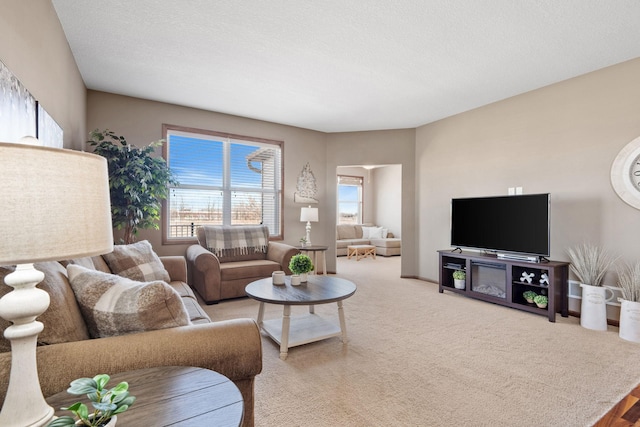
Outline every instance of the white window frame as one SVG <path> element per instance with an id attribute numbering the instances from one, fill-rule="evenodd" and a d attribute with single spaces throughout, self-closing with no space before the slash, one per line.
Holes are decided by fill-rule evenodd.
<path id="1" fill-rule="evenodd" d="M 281 240 L 284 233 L 282 216 L 283 204 L 283 168 L 284 142 L 252 137 L 184 127 L 164 124 L 163 129 L 163 137 L 165 141 L 163 145 L 163 155 L 170 169 L 171 167 L 171 154 L 170 139 L 172 135 L 208 140 L 214 140 L 223 142 L 223 186 L 203 185 L 190 185 L 180 184 L 173 186 L 169 185 L 169 192 L 173 189 L 195 189 L 219 191 L 223 194 L 223 204 L 222 209 L 223 225 L 232 225 L 232 197 L 235 192 L 254 192 L 273 195 L 275 202 L 275 212 L 272 212 L 272 222 L 269 226 L 270 240 Z M 231 143 L 253 146 L 258 150 L 262 147 L 276 148 L 279 158 L 275 159 L 274 165 L 276 176 L 273 188 L 240 187 L 231 185 Z M 178 244 L 191 243 L 196 239 L 195 230 L 200 224 L 193 224 L 192 232 L 185 233 L 194 235 L 182 236 L 170 236 L 171 230 L 170 199 L 163 201 L 162 239 L 164 244 Z"/>
<path id="2" fill-rule="evenodd" d="M 355 203 L 350 200 L 339 200 L 340 190 L 340 186 L 353 186 L 358 187 L 357 216 L 356 224 L 362 224 L 363 217 L 364 195 L 364 177 L 359 176 L 341 175 L 337 175 L 337 193 L 338 197 L 337 204 L 338 207 L 336 220 L 338 224 L 346 224 L 341 221 L 340 210 L 340 203 Z"/>

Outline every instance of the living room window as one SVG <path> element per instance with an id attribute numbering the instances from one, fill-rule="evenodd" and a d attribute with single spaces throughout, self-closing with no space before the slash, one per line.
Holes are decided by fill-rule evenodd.
<path id="1" fill-rule="evenodd" d="M 164 125 L 163 130 L 165 141 L 164 156 L 179 184 L 170 187 L 168 197 L 164 205 L 164 235 L 165 243 L 192 241 L 198 225 L 229 225 L 264 224 L 268 226 L 270 236 L 277 239 L 282 237 L 282 154 L 283 142 L 203 130 Z"/>
<path id="2" fill-rule="evenodd" d="M 338 213 L 337 224 L 362 224 L 363 191 L 363 178 L 358 176 L 338 175 Z"/>

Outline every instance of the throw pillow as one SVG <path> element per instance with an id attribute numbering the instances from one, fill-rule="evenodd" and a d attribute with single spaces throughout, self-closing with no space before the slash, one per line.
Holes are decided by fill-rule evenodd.
<path id="1" fill-rule="evenodd" d="M 352 225 L 346 225 L 342 224 L 344 225 L 337 225 L 337 229 L 338 239 L 355 239 L 357 238 L 356 231 L 356 227 Z"/>
<path id="2" fill-rule="evenodd" d="M 169 282 L 170 278 L 161 261 L 153 250 L 151 244 L 145 240 L 133 244 L 125 245 L 115 245 L 112 253 L 102 255 L 110 268 L 112 273 L 137 281 L 148 281 L 159 280 Z"/>
<path id="3" fill-rule="evenodd" d="M 379 239 L 383 238 L 382 231 L 382 227 L 368 227 L 369 231 L 368 236 L 369 239 Z"/>
<path id="4" fill-rule="evenodd" d="M 101 338 L 151 330 L 190 325 L 190 320 L 181 298 L 177 291 L 164 281 L 139 282 L 115 275 L 88 269 L 78 265 L 70 264 L 67 268 L 70 283 L 90 334 L 91 338 Z"/>
<path id="5" fill-rule="evenodd" d="M 82 315 L 68 282 L 66 269 L 59 262 L 52 262 L 35 263 L 34 267 L 45 274 L 44 280 L 36 286 L 50 295 L 50 307 L 36 319 L 44 324 L 44 330 L 38 334 L 37 345 L 46 345 L 77 341 L 89 339 L 89 335 Z M 14 289 L 6 285 L 4 280 L 7 275 L 15 271 L 15 266 L 0 267 L 0 298 Z M 0 335 L 0 352 L 11 351 L 10 342 Z M 12 323 L 0 317 L 0 331 L 4 331 Z"/>

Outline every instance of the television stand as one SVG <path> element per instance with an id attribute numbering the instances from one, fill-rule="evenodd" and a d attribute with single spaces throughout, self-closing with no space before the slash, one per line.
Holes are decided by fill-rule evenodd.
<path id="1" fill-rule="evenodd" d="M 518 259 L 502 258 L 496 255 L 484 254 L 464 251 L 459 253 L 451 250 L 439 250 L 439 292 L 442 293 L 446 290 L 464 295 L 468 297 L 546 316 L 550 322 L 555 322 L 556 313 L 561 313 L 562 317 L 568 317 L 568 285 L 569 263 L 547 260 L 543 262 L 536 257 L 536 262 L 529 262 Z M 526 291 L 532 291 L 539 295 L 545 295 L 548 299 L 548 304 L 546 308 L 539 308 L 536 304 L 527 302 L 523 294 Z M 464 289 L 457 289 L 454 285 L 453 273 L 457 270 L 463 270 L 466 274 Z"/>

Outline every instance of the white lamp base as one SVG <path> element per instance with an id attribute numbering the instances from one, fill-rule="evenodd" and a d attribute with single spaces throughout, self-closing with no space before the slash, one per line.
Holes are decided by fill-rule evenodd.
<path id="1" fill-rule="evenodd" d="M 310 246 L 312 245 L 310 236 L 311 230 L 311 225 L 310 221 L 307 221 L 306 228 L 306 246 Z"/>
<path id="2" fill-rule="evenodd" d="M 0 316 L 14 323 L 5 330 L 4 335 L 11 343 L 12 353 L 12 358 L 10 378 L 6 396 L 0 414 L 0 426 L 7 427 L 39 427 L 47 424 L 53 419 L 54 409 L 47 404 L 41 391 L 37 372 L 36 353 L 37 336 L 43 329 L 43 324 L 35 319 L 48 309 L 50 301 L 48 293 L 36 287 L 44 278 L 44 274 L 34 268 L 32 264 L 21 264 L 16 267 L 16 271 L 5 277 L 5 283 L 15 289 L 0 299 Z"/>

